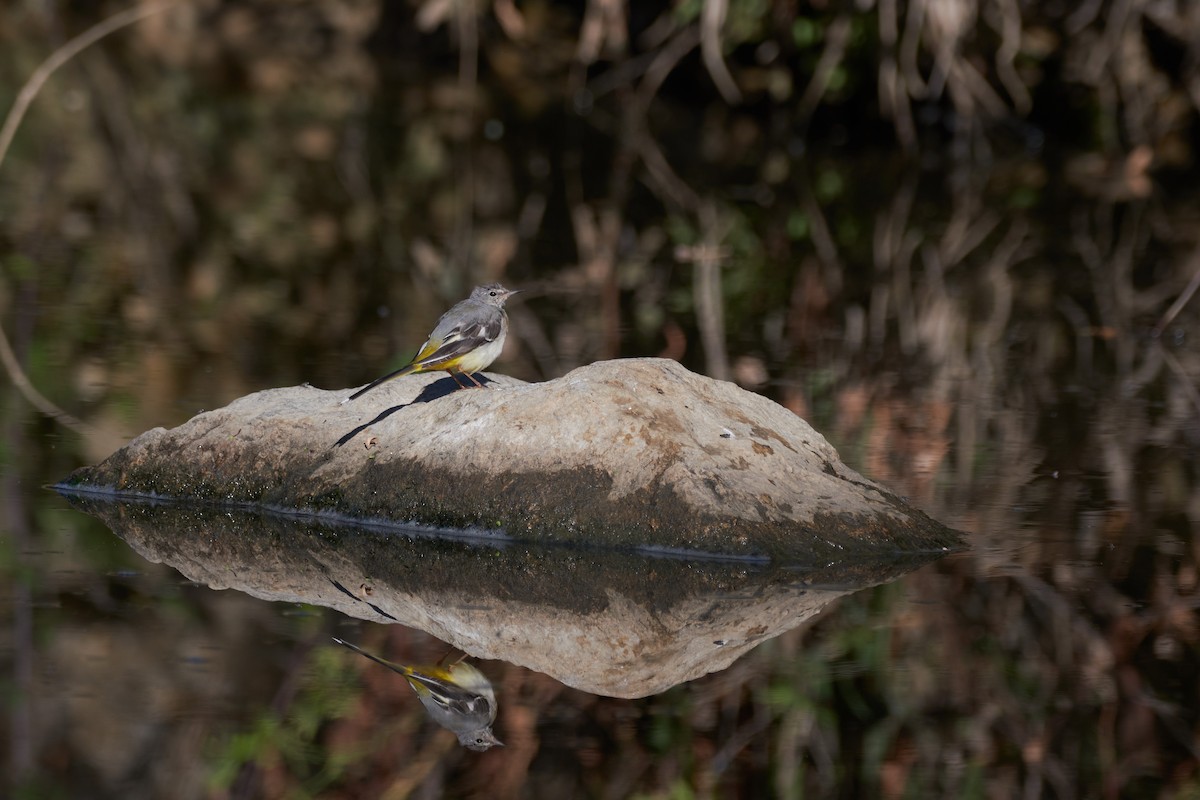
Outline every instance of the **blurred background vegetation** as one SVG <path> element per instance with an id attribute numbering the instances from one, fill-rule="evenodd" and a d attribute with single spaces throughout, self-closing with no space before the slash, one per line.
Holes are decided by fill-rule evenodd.
<path id="1" fill-rule="evenodd" d="M 25 796 L 576 796 L 1199 797 L 1200 639 L 1196 522 L 1200 517 L 1200 356 L 1195 345 L 1200 207 L 1195 193 L 1200 101 L 1200 11 L 1168 0 L 858 0 L 854 2 L 342 0 L 328 3 L 198 0 L 170 5 L 77 55 L 42 87 L 0 168 L 0 323 L 34 386 L 87 425 L 74 432 L 39 414 L 11 387 L 3 394 L 6 599 L 12 624 L 5 638 L 8 775 Z M 602 357 L 661 355 L 775 398 L 823 430 L 850 464 L 971 535 L 975 552 L 847 601 L 816 625 L 767 643 L 727 671 L 639 703 L 590 697 L 513 666 L 484 665 L 501 689 L 500 749 L 478 758 L 431 734 L 406 686 L 324 647 L 331 620 L 314 609 L 291 613 L 191 586 L 134 558 L 97 528 L 35 490 L 153 425 L 172 425 L 256 389 L 307 382 L 333 389 L 361 384 L 408 357 L 443 309 L 488 279 L 528 289 L 498 371 L 540 381 Z M 0 108 L 57 46 L 130 3 L 29 1 L 0 5 Z M 361 631 L 395 660 L 443 655 L 425 636 Z"/>

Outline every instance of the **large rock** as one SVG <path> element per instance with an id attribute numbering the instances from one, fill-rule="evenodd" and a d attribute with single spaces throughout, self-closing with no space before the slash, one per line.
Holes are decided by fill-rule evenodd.
<path id="1" fill-rule="evenodd" d="M 959 536 L 845 466 L 825 439 L 789 410 L 734 385 L 693 374 L 675 362 L 656 358 L 598 362 L 539 385 L 495 377 L 490 388 L 456 390 L 448 376 L 410 376 L 384 385 L 356 401 L 341 405 L 347 393 L 300 387 L 260 391 L 173 428 L 148 431 L 97 466 L 75 471 L 66 485 L 398 522 L 493 531 L 501 537 L 766 559 L 812 564 L 904 551 L 936 551 L 960 546 Z"/>

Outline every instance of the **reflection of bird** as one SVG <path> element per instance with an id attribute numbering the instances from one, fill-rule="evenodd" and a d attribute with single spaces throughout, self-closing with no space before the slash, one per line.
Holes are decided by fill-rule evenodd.
<path id="1" fill-rule="evenodd" d="M 469 298 L 456 304 L 440 318 L 427 340 L 410 363 L 404 367 L 375 380 L 342 402 L 353 400 L 390 379 L 413 373 L 447 371 L 461 388 L 465 388 L 458 379 L 458 375 L 464 375 L 479 388 L 483 386 L 472 376 L 489 366 L 502 352 L 508 328 L 508 319 L 503 307 L 506 299 L 520 290 L 506 290 L 498 283 L 475 287 Z"/>
<path id="2" fill-rule="evenodd" d="M 494 691 L 488 679 L 477 668 L 463 662 L 442 666 L 417 667 L 392 663 L 373 655 L 346 641 L 333 637 L 334 641 L 404 676 L 433 720 L 457 735 L 460 744 L 472 750 L 485 751 L 495 745 L 503 746 L 490 729 L 497 711 Z"/>

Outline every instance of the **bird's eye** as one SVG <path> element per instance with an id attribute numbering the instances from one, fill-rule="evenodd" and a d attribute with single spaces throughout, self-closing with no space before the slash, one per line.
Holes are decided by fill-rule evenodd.
<path id="1" fill-rule="evenodd" d="M 493 297 L 497 296 L 498 293 L 494 290 L 489 292 L 489 295 Z"/>

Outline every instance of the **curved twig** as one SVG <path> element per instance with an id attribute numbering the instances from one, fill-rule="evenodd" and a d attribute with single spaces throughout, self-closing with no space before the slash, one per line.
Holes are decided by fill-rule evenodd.
<path id="1" fill-rule="evenodd" d="M 728 11 L 728 0 L 707 0 L 704 5 L 701 17 L 701 45 L 702 59 L 709 74 L 722 97 L 729 104 L 741 103 L 742 96 L 724 61 L 721 49 L 720 33 Z"/>
<path id="2" fill-rule="evenodd" d="M 2 164 L 17 130 L 29 106 L 50 76 L 78 53 L 110 34 L 176 4 L 178 0 L 128 9 L 96 24 L 58 48 L 36 69 L 21 89 L 0 131 L 0 164 Z"/>
<path id="3" fill-rule="evenodd" d="M 132 8 L 116 14 L 92 26 L 57 49 L 37 68 L 22 87 L 0 130 L 0 165 L 4 160 L 16 133 L 29 107 L 51 75 L 80 52 L 108 35 L 176 4 L 178 0 Z M 0 362 L 21 394 L 40 412 L 80 434 L 92 432 L 93 428 L 60 408 L 37 390 L 24 372 L 1 326 L 0 329 Z"/>
<path id="4" fill-rule="evenodd" d="M 1200 247 L 1193 254 L 1192 261 L 1194 268 L 1194 273 L 1186 288 L 1163 315 L 1153 329 L 1153 337 L 1159 338 L 1178 314 L 1187 304 L 1200 288 Z"/>
<path id="5" fill-rule="evenodd" d="M 849 14 L 843 13 L 837 17 L 829 27 L 826 34 L 826 44 L 814 70 L 813 75 L 799 103 L 798 115 L 801 121 L 801 127 L 806 128 L 828 87 L 831 77 L 844 58 L 851 31 L 851 20 Z"/>

